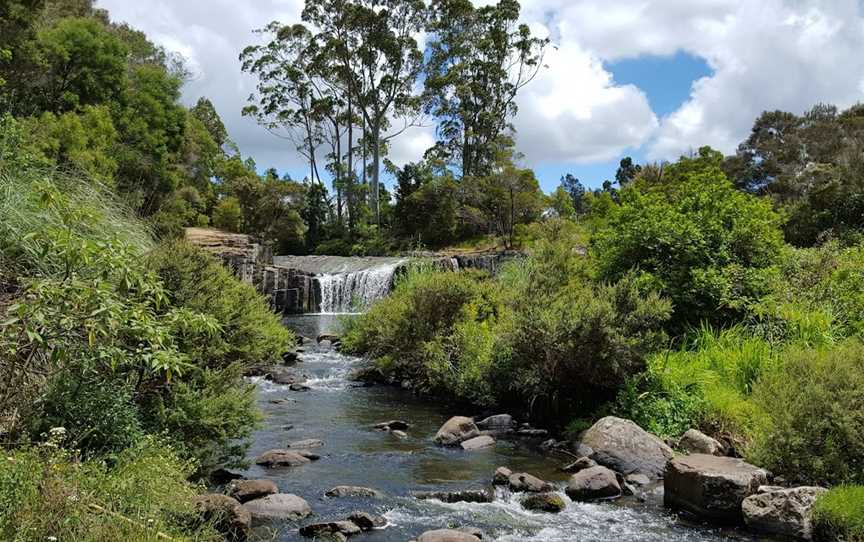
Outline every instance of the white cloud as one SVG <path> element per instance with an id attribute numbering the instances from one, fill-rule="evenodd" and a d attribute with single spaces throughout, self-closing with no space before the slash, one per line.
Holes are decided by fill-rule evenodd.
<path id="1" fill-rule="evenodd" d="M 651 157 L 670 158 L 707 143 L 729 153 L 746 136 L 755 117 L 765 109 L 784 109 L 799 113 L 819 101 L 847 106 L 861 99 L 864 80 L 864 22 L 858 0 L 523 0 L 523 18 L 536 32 L 546 32 L 560 48 L 547 56 L 549 67 L 519 96 L 518 143 L 529 165 L 559 162 L 587 162 L 613 159 L 628 149 L 643 147 Z M 255 82 L 241 73 L 237 56 L 242 48 L 256 39 L 250 31 L 276 19 L 286 23 L 298 21 L 303 0 L 151 0 L 147 1 L 99 0 L 115 20 L 128 21 L 162 44 L 187 56 L 197 76 L 185 89 L 185 100 L 192 103 L 201 95 L 210 96 L 242 150 L 262 164 L 303 171 L 303 164 L 286 142 L 274 138 L 239 113 Z M 713 74 L 694 83 L 689 100 L 671 115 L 658 120 L 640 88 L 617 85 L 603 63 L 646 55 L 671 55 L 681 50 L 706 59 Z M 435 137 L 429 127 L 413 129 L 394 141 L 391 158 L 398 164 L 419 158 Z"/>

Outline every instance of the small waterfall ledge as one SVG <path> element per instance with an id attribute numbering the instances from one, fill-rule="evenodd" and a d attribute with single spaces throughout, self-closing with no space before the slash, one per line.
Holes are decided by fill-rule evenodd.
<path id="1" fill-rule="evenodd" d="M 246 235 L 228 233 L 213 229 L 201 228 L 187 228 L 185 236 L 188 241 L 214 254 L 240 279 L 254 286 L 269 299 L 274 310 L 284 314 L 303 314 L 316 313 L 333 314 L 363 312 L 373 303 L 389 294 L 393 287 L 395 277 L 406 270 L 411 261 L 424 261 L 443 269 L 457 271 L 468 268 L 481 269 L 495 275 L 505 261 L 523 256 L 519 252 L 509 252 L 448 255 L 425 252 L 408 254 L 404 257 L 274 256 Z"/>

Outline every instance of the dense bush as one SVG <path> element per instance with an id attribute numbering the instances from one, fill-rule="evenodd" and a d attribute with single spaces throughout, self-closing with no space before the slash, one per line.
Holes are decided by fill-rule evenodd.
<path id="1" fill-rule="evenodd" d="M 372 357 L 381 371 L 395 378 L 409 378 L 423 390 L 447 394 L 481 405 L 508 405 L 553 422 L 611 397 L 627 378 L 643 370 L 645 354 L 665 343 L 662 326 L 670 312 L 669 303 L 652 294 L 643 294 L 631 277 L 612 284 L 593 282 L 589 263 L 574 248 L 568 230 L 552 225 L 536 243 L 534 255 L 511 264 L 496 280 L 478 274 L 435 271 L 412 272 L 397 284 L 394 293 L 349 325 L 343 344 L 351 351 Z"/>
<path id="2" fill-rule="evenodd" d="M 191 498 L 202 489 L 185 481 L 195 468 L 192 464 L 183 460 L 168 446 L 149 436 L 120 453 L 111 468 L 97 460 L 83 462 L 59 446 L 63 440 L 62 432 L 55 431 L 44 445 L 0 454 L 0 538 L 12 542 L 36 540 L 72 540 L 88 542 L 111 542 L 129 540 L 144 542 L 164 540 L 166 536 L 179 541 L 214 540 L 214 533 L 206 526 L 191 529 L 185 519 L 192 513 Z"/>
<path id="3" fill-rule="evenodd" d="M 596 233 L 593 245 L 602 274 L 606 279 L 617 280 L 635 269 L 650 286 L 671 298 L 675 312 L 674 321 L 679 331 L 687 324 L 697 325 L 701 322 L 728 323 L 743 316 L 745 309 L 765 294 L 783 244 L 780 216 L 772 210 L 770 203 L 736 190 L 721 170 L 722 154 L 703 147 L 698 157 L 682 159 L 665 170 L 660 180 L 639 179 L 620 192 L 620 204 L 609 211 L 607 226 Z"/>
<path id="4" fill-rule="evenodd" d="M 748 454 L 757 463 L 797 481 L 825 484 L 864 482 L 864 345 L 855 339 L 834 348 L 796 351 L 791 349 L 785 353 L 782 366 L 764 376 L 753 389 L 753 400 L 766 414 L 767 422 Z"/>
<path id="5" fill-rule="evenodd" d="M 813 509 L 812 516 L 814 539 L 818 542 L 831 542 L 840 540 L 846 542 L 864 542 L 864 486 L 840 486 L 833 489 L 818 499 Z"/>

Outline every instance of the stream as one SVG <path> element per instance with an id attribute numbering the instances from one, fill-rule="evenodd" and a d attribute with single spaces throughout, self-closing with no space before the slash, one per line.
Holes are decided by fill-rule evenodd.
<path id="1" fill-rule="evenodd" d="M 288 442 L 306 439 L 323 439 L 325 446 L 315 450 L 322 459 L 296 468 L 268 469 L 253 465 L 243 473 L 248 478 L 273 479 L 282 493 L 293 493 L 308 500 L 314 515 L 299 523 L 257 527 L 254 540 L 305 541 L 297 532 L 298 525 L 343 518 L 357 510 L 385 516 L 389 526 L 351 538 L 370 542 L 409 541 L 427 530 L 463 526 L 482 528 L 485 540 L 508 541 L 661 542 L 754 540 L 740 531 L 716 529 L 686 524 L 662 508 L 662 493 L 657 490 L 643 503 L 632 497 L 612 502 L 589 504 L 571 502 L 563 493 L 568 475 L 558 470 L 567 457 L 543 455 L 536 448 L 536 442 L 500 439 L 495 447 L 472 452 L 438 447 L 431 441 L 436 431 L 450 416 L 474 414 L 469 412 L 454 412 L 445 401 L 424 401 L 404 390 L 388 387 L 358 387 L 347 378 L 359 360 L 341 354 L 325 346 L 306 345 L 297 370 L 308 377 L 309 392 L 291 392 L 287 387 L 257 378 L 259 403 L 267 418 L 255 435 L 249 454 L 250 460 L 270 449 L 283 448 Z M 500 466 L 533 474 L 558 485 L 568 508 L 561 514 L 534 513 L 523 510 L 519 503 L 520 495 L 498 488 L 495 502 L 487 504 L 451 504 L 413 499 L 409 492 L 419 490 L 448 490 L 489 488 L 494 470 Z M 335 315 L 306 315 L 287 318 L 284 323 L 307 338 L 339 327 Z M 385 494 L 382 498 L 326 498 L 323 493 L 338 485 L 355 485 L 373 488 Z M 398 419 L 411 423 L 407 440 L 373 429 L 373 424 Z"/>

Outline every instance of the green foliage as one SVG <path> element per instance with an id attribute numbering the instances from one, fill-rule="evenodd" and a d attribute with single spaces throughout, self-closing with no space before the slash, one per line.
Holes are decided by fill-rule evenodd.
<path id="1" fill-rule="evenodd" d="M 4 452 L 0 457 L 0 537 L 11 542 L 41 541 L 55 539 L 67 539 L 85 542 L 111 542 L 119 540 L 152 541 L 164 540 L 165 534 L 178 541 L 211 540 L 215 533 L 207 526 L 192 529 L 184 519 L 193 513 L 190 499 L 202 490 L 186 481 L 195 466 L 179 457 L 168 445 L 148 436 L 120 453 L 110 467 L 98 460 L 82 462 L 61 447 L 63 432 L 55 430 L 48 442 L 43 446 Z"/>
<path id="2" fill-rule="evenodd" d="M 814 538 L 817 542 L 827 542 L 841 540 L 845 542 L 859 542 L 864 541 L 864 486 L 840 486 L 832 489 L 826 494 L 820 496 L 813 508 L 812 515 Z"/>
<path id="3" fill-rule="evenodd" d="M 864 396 L 864 344 L 856 340 L 851 340 L 832 349 L 792 350 L 785 352 L 783 365 L 765 375 L 753 389 L 754 402 L 767 414 L 767 425 L 759 435 L 748 454 L 757 463 L 797 481 L 824 484 L 861 483 L 864 479 L 864 411 L 861 407 Z"/>
<path id="4" fill-rule="evenodd" d="M 217 228 L 230 232 L 240 232 L 243 218 L 239 202 L 236 197 L 227 197 L 218 203 L 213 212 L 213 225 Z"/>
<path id="5" fill-rule="evenodd" d="M 168 292 L 169 301 L 175 306 L 203 313 L 214 319 L 221 331 L 217 336 L 202 340 L 193 336 L 181 346 L 196 366 L 223 369 L 238 363 L 245 368 L 279 362 L 282 354 L 294 344 L 293 335 L 270 310 L 268 305 L 252 286 L 238 281 L 215 257 L 185 242 L 175 241 L 161 245 L 150 257 L 149 267 L 157 273 Z"/>
<path id="6" fill-rule="evenodd" d="M 621 204 L 610 211 L 607 226 L 594 236 L 594 248 L 603 276 L 615 280 L 636 269 L 643 281 L 671 298 L 675 309 L 674 323 L 679 327 L 704 321 L 720 324 L 729 323 L 742 316 L 745 310 L 767 292 L 767 285 L 783 245 L 779 216 L 771 208 L 769 203 L 735 190 L 721 170 L 722 155 L 704 147 L 697 158 L 682 158 L 678 163 L 668 167 L 660 183 L 651 183 L 644 179 L 633 183 L 620 192 Z"/>

